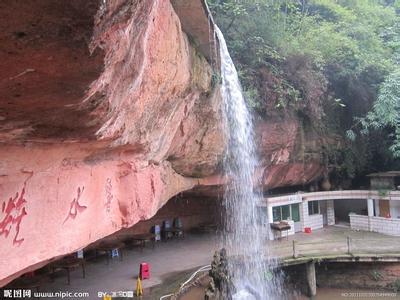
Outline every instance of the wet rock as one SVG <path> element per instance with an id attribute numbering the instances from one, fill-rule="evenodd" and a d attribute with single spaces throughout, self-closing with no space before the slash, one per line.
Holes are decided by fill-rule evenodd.
<path id="1" fill-rule="evenodd" d="M 209 271 L 209 275 L 211 278 L 210 284 L 206 290 L 205 296 L 205 300 L 214 300 L 231 299 L 232 292 L 234 292 L 234 287 L 231 281 L 228 270 L 228 263 L 226 250 L 224 248 L 219 251 L 216 251 L 213 257 L 213 260 L 211 264 L 211 270 Z"/>

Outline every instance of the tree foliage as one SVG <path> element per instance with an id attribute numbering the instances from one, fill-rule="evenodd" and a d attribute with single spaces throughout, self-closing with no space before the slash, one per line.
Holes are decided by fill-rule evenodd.
<path id="1" fill-rule="evenodd" d="M 313 118 L 323 118 L 326 111 L 326 106 L 333 106 L 340 111 L 340 117 L 334 116 L 336 122 L 340 123 L 336 129 L 343 134 L 352 125 L 354 117 L 365 138 L 369 136 L 371 130 L 389 129 L 390 134 L 391 149 L 394 155 L 400 156 L 399 84 L 400 76 L 399 68 L 400 60 L 400 0 L 255 0 L 251 1 L 239 0 L 207 0 L 217 22 L 224 34 L 234 60 L 238 68 L 242 83 L 250 105 L 263 115 L 271 111 L 271 102 L 276 109 L 286 109 L 291 106 L 304 111 Z M 348 137 L 355 138 L 355 131 L 347 131 Z"/>
<path id="2" fill-rule="evenodd" d="M 381 129 L 385 127 L 392 129 L 389 138 L 393 141 L 389 148 L 395 157 L 400 157 L 400 69 L 398 69 L 386 77 L 380 88 L 378 97 L 371 111 L 363 118 L 359 118 L 357 124 L 360 124 L 361 129 L 361 133 L 365 135 L 369 133 L 369 129 Z M 347 130 L 348 139 L 355 140 L 356 136 L 353 130 Z"/>

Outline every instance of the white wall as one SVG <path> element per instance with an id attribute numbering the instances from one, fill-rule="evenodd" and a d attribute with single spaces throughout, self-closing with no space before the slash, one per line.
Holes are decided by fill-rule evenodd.
<path id="1" fill-rule="evenodd" d="M 371 231 L 394 236 L 400 236 L 400 219 L 387 218 L 379 217 L 370 217 L 362 215 L 350 214 L 350 224 L 352 229 L 358 230 Z"/>
<path id="2" fill-rule="evenodd" d="M 300 214 L 300 226 L 296 223 L 297 227 L 292 220 L 287 220 L 291 226 L 289 233 L 289 235 L 295 234 L 296 228 L 298 232 L 299 231 L 304 231 L 304 227 L 310 227 L 313 231 L 318 229 L 323 228 L 323 214 L 309 215 L 308 212 L 308 203 L 307 201 L 299 203 L 296 199 L 296 201 L 290 202 L 286 204 L 300 203 L 299 204 Z M 334 200 L 323 200 L 319 202 L 321 203 L 323 201 L 326 207 L 327 223 L 329 225 L 335 225 L 335 217 Z M 273 205 L 273 204 L 268 207 L 272 218 L 272 207 L 277 206 L 281 205 Z M 269 235 L 272 240 L 273 238 L 273 232 L 271 229 Z M 286 235 L 286 233 L 283 234 Z"/>
<path id="3" fill-rule="evenodd" d="M 322 214 L 309 215 L 308 212 L 308 203 L 307 201 L 300 204 L 300 216 L 302 223 L 303 229 L 303 231 L 305 227 L 309 227 L 313 230 L 323 228 L 323 218 Z"/>
<path id="4" fill-rule="evenodd" d="M 390 201 L 390 213 L 392 218 L 396 219 L 400 218 L 400 201 Z"/>

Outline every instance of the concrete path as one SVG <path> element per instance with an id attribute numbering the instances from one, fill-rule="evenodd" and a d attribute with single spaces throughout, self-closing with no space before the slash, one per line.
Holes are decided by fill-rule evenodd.
<path id="1" fill-rule="evenodd" d="M 81 270 L 77 269 L 71 273 L 71 286 L 67 285 L 66 276 L 61 270 L 54 283 L 49 282 L 41 287 L 41 291 L 52 291 L 89 292 L 90 298 L 84 299 L 98 299 L 98 292 L 101 291 L 107 292 L 132 291 L 136 288 L 136 280 L 139 270 L 139 263 L 144 262 L 149 263 L 151 268 L 151 279 L 143 281 L 143 289 L 163 283 L 162 282 L 169 274 L 195 268 L 201 266 L 210 264 L 214 251 L 217 249 L 215 235 L 189 236 L 182 240 L 174 240 L 166 242 L 158 242 L 154 250 L 150 247 L 146 247 L 142 253 L 138 248 L 128 249 L 124 249 L 123 256 L 123 261 L 119 261 L 118 258 L 111 260 L 109 265 L 106 264 L 105 258 L 99 258 L 93 261 L 88 261 L 86 269 L 86 279 L 82 278 Z"/>
<path id="2" fill-rule="evenodd" d="M 352 230 L 348 227 L 338 226 L 329 226 L 312 232 L 311 234 L 299 233 L 288 237 L 288 240 L 284 239 L 270 242 L 271 248 L 271 254 L 280 258 L 284 258 L 293 256 L 293 240 L 296 240 L 296 251 L 299 256 L 319 256 L 339 254 L 347 254 L 349 249 L 348 238 L 350 243 L 350 251 L 353 255 L 362 254 L 378 255 L 379 254 L 395 254 L 400 255 L 400 238 L 381 234 L 373 232 L 357 231 Z"/>

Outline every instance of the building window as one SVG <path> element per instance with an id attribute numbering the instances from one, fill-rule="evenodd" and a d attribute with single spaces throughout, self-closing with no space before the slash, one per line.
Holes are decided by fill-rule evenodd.
<path id="1" fill-rule="evenodd" d="M 277 206 L 272 208 L 273 212 L 273 222 L 277 222 L 278 221 L 291 219 L 295 222 L 299 222 L 300 221 L 300 217 L 299 204 L 298 203 L 294 204 L 281 206 Z"/>
<path id="2" fill-rule="evenodd" d="M 291 219 L 290 208 L 290 206 L 288 205 L 284 205 L 286 206 L 281 206 L 282 217 L 281 218 L 282 220 L 286 220 Z"/>
<path id="3" fill-rule="evenodd" d="M 276 222 L 281 220 L 281 207 L 279 206 L 277 207 L 273 207 L 273 222 Z"/>
<path id="4" fill-rule="evenodd" d="M 319 214 L 319 201 L 309 201 L 308 204 L 308 211 L 309 215 L 312 215 Z"/>

